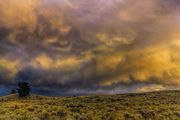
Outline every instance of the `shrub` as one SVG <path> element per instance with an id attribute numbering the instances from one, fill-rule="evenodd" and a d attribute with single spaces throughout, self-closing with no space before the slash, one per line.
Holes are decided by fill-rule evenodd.
<path id="1" fill-rule="evenodd" d="M 10 94 L 16 94 L 17 93 L 15 89 L 11 90 Z"/>
<path id="2" fill-rule="evenodd" d="M 29 95 L 30 93 L 30 87 L 28 83 L 26 82 L 20 82 L 19 84 L 18 82 L 18 87 L 20 88 L 17 89 L 19 96 L 20 97 L 25 97 Z"/>

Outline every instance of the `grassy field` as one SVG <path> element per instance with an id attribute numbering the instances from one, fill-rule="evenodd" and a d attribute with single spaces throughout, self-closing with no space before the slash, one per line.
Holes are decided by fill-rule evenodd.
<path id="1" fill-rule="evenodd" d="M 110 95 L 95 95 L 75 97 L 46 97 L 42 96 L 32 95 L 27 98 L 20 99 L 15 95 L 0 97 L 0 120 L 180 120 L 180 91 L 166 91 L 160 92 L 137 94 L 132 94 Z"/>

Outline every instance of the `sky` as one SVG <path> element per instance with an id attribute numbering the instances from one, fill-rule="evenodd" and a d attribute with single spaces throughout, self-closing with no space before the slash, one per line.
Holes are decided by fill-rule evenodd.
<path id="1" fill-rule="evenodd" d="M 0 94 L 7 93 L 7 91 L 17 85 L 18 82 L 25 81 L 30 83 L 34 91 L 41 94 L 58 95 L 83 94 L 111 94 L 133 92 L 143 92 L 176 89 L 180 89 L 180 0 L 5 0 L 0 0 Z"/>

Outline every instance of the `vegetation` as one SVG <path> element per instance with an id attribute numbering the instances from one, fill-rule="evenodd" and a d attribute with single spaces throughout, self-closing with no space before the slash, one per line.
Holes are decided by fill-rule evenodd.
<path id="1" fill-rule="evenodd" d="M 180 91 L 168 91 L 164 92 L 159 92 L 136 94 L 132 94 L 110 95 L 96 95 L 73 97 L 46 97 L 42 96 L 32 95 L 25 97 L 18 97 L 18 95 L 13 95 L 2 97 L 0 97 L 1 104 L 0 105 L 0 120 L 154 120 L 180 120 Z"/>
<path id="2" fill-rule="evenodd" d="M 17 93 L 15 89 L 11 90 L 10 94 L 16 94 Z"/>
<path id="3" fill-rule="evenodd" d="M 18 87 L 20 88 L 17 89 L 19 97 L 25 97 L 29 95 L 30 95 L 30 87 L 28 83 L 26 82 L 20 82 L 19 84 L 18 82 Z"/>

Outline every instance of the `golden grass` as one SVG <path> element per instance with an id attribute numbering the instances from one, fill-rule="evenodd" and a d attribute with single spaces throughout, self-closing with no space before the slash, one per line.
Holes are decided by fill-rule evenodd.
<path id="1" fill-rule="evenodd" d="M 0 97 L 0 120 L 153 120 L 151 119 L 158 120 L 180 120 L 180 91 L 167 91 L 165 92 L 160 92 L 137 94 L 132 94 L 110 95 L 95 95 L 76 97 L 46 97 L 42 96 L 32 95 L 26 98 L 19 98 L 15 95 L 11 95 L 2 97 Z"/>

